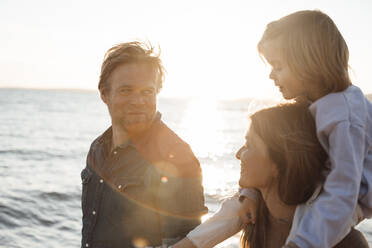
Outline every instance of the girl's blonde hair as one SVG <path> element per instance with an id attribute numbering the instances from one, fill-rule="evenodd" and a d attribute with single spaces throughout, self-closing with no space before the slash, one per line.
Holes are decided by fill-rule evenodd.
<path id="1" fill-rule="evenodd" d="M 281 52 L 284 59 L 293 73 L 303 84 L 307 89 L 316 90 L 323 95 L 333 92 L 337 92 L 345 90 L 351 83 L 348 70 L 349 51 L 346 43 L 340 32 L 335 24 L 329 16 L 317 10 L 307 10 L 293 13 L 268 24 L 264 33 L 258 44 L 258 50 L 261 55 L 265 56 L 264 45 L 267 41 L 271 41 L 275 39 L 280 42 Z"/>

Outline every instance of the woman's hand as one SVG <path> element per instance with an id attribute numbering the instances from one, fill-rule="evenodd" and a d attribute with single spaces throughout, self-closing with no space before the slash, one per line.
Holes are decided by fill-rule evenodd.
<path id="1" fill-rule="evenodd" d="M 255 224 L 256 219 L 257 207 L 257 201 L 246 197 L 242 197 L 240 201 L 241 201 L 241 205 L 239 209 L 238 214 L 244 225 L 245 224 L 251 224 L 249 223 Z"/>

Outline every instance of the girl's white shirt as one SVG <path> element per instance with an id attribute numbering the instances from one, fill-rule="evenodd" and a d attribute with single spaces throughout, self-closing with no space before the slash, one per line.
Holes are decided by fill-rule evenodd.
<path id="1" fill-rule="evenodd" d="M 362 213 L 362 218 L 370 218 L 372 214 L 372 105 L 357 86 L 349 86 L 345 91 L 329 94 L 312 103 L 309 109 L 315 119 L 318 139 L 329 156 L 327 176 L 320 194 L 312 204 L 302 209 L 302 216 L 292 240 L 296 245 L 302 248 L 319 247 L 333 247 L 345 237 L 355 223 L 356 213 Z"/>

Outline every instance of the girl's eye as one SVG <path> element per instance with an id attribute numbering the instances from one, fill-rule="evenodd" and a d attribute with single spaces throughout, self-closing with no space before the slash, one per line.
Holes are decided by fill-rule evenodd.
<path id="1" fill-rule="evenodd" d="M 280 71 L 282 68 L 281 64 L 280 64 L 276 62 L 275 61 L 272 65 L 272 69 L 275 71 Z"/>

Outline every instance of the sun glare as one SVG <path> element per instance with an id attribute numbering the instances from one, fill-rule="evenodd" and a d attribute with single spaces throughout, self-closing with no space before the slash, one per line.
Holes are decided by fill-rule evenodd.
<path id="1" fill-rule="evenodd" d="M 239 175 L 232 168 L 233 165 L 228 163 L 223 163 L 222 157 L 227 154 L 231 154 L 232 151 L 227 149 L 229 140 L 223 132 L 227 127 L 226 119 L 224 117 L 222 111 L 219 107 L 219 102 L 214 98 L 204 98 L 191 101 L 185 113 L 181 122 L 181 137 L 187 137 L 187 141 L 192 148 L 195 155 L 199 158 L 202 165 L 203 173 L 203 184 L 206 193 L 210 195 L 226 195 L 230 193 L 231 187 L 227 185 L 231 181 L 236 183 Z M 225 192 L 227 190 L 230 192 Z"/>
<path id="2" fill-rule="evenodd" d="M 208 98 L 206 99 L 199 99 L 191 101 L 185 113 L 181 122 L 181 128 L 183 131 L 182 136 L 187 138 L 188 142 L 193 149 L 194 153 L 199 157 L 205 158 L 208 157 L 212 158 L 216 156 L 216 154 L 222 154 L 224 151 L 224 144 L 222 131 L 225 124 L 218 111 L 216 99 Z"/>

